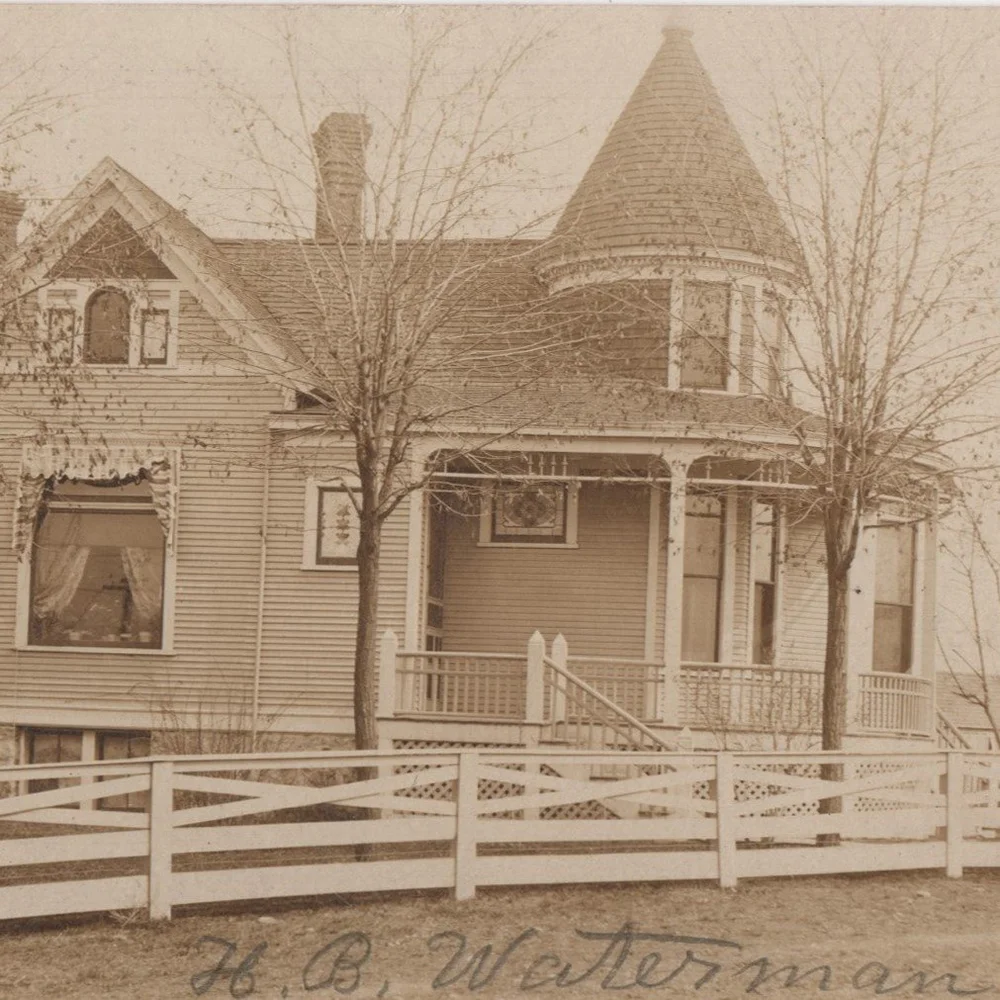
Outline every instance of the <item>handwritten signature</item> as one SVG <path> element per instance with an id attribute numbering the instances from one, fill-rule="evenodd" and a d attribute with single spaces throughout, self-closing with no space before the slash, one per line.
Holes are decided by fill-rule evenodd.
<path id="1" fill-rule="evenodd" d="M 496 984 L 525 993 L 545 987 L 566 988 L 589 982 L 603 990 L 656 989 L 670 986 L 697 991 L 711 983 L 753 995 L 766 987 L 785 989 L 801 985 L 822 991 L 851 988 L 863 995 L 920 995 L 934 993 L 967 998 L 996 989 L 994 984 L 961 985 L 957 973 L 895 972 L 880 961 L 870 961 L 856 969 L 842 970 L 829 963 L 806 967 L 776 963 L 768 955 L 744 962 L 743 945 L 730 940 L 681 934 L 645 932 L 628 923 L 614 931 L 575 930 L 578 940 L 596 947 L 588 959 L 568 961 L 555 952 L 538 950 L 540 931 L 528 927 L 502 945 L 490 941 L 473 951 L 465 934 L 453 929 L 435 933 L 425 941 L 429 954 L 440 958 L 430 985 L 435 991 L 453 987 L 475 993 Z M 325 991 L 346 997 L 356 992 L 367 979 L 377 985 L 376 998 L 389 997 L 391 983 L 372 974 L 376 950 L 368 933 L 352 929 L 335 937 L 308 957 L 301 970 L 301 989 L 306 993 Z M 220 949 L 216 963 L 189 978 L 194 996 L 225 992 L 236 999 L 257 993 L 257 977 L 264 965 L 268 944 L 263 941 L 241 956 L 237 944 L 220 937 L 203 936 L 195 943 L 199 953 L 210 948 Z M 288 986 L 282 988 L 281 997 L 289 997 Z"/>

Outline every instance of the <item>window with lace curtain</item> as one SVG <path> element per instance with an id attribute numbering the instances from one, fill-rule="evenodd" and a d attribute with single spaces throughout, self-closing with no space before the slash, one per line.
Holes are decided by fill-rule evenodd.
<path id="1" fill-rule="evenodd" d="M 111 483 L 74 480 L 57 481 L 46 488 L 35 525 L 31 549 L 30 610 L 28 632 L 30 645 L 162 649 L 165 536 L 156 512 L 149 483 L 138 477 L 131 481 Z"/>

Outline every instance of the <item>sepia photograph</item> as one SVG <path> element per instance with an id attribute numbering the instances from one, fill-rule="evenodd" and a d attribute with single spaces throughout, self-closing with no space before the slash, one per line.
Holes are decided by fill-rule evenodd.
<path id="1" fill-rule="evenodd" d="M 658 4 L 0 4 L 0 998 L 102 1000 L 521 997 L 966 997 L 1000 993 L 1000 7 Z"/>

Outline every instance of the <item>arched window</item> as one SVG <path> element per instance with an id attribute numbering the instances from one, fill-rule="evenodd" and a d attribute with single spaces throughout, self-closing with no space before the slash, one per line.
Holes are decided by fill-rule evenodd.
<path id="1" fill-rule="evenodd" d="M 83 362 L 93 364 L 128 364 L 130 341 L 130 305 L 126 294 L 114 289 L 101 289 L 92 295 L 86 304 L 84 329 Z"/>

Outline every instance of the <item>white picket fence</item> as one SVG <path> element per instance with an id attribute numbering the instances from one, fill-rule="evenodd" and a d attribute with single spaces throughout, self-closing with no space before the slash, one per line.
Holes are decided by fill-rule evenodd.
<path id="1" fill-rule="evenodd" d="M 0 780 L 11 794 L 0 800 L 0 918 L 146 909 L 152 918 L 168 918 L 174 905 L 390 890 L 451 889 L 457 898 L 470 898 L 479 886 L 706 879 L 732 887 L 741 877 L 942 868 L 957 878 L 964 867 L 1000 867 L 1000 755 L 950 751 L 868 755 L 856 753 L 557 753 L 458 748 L 426 751 L 157 758 L 87 764 L 0 767 Z"/>

